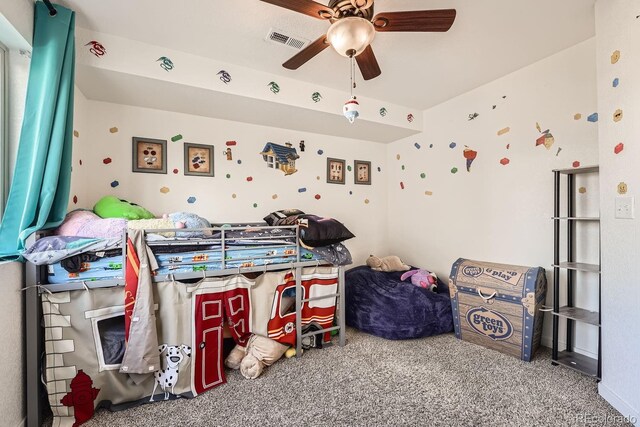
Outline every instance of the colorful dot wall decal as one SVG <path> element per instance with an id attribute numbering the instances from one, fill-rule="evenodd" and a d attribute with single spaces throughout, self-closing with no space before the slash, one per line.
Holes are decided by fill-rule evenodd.
<path id="1" fill-rule="evenodd" d="M 400 182 L 400 186 L 403 191 L 405 188 L 404 182 Z"/>
<path id="2" fill-rule="evenodd" d="M 196 197 L 192 196 L 190 196 L 187 200 L 188 203 L 190 204 L 194 204 L 196 201 Z"/>
<path id="3" fill-rule="evenodd" d="M 458 172 L 458 168 L 457 167 L 453 167 L 451 170 L 452 175 L 453 174 L 456 174 Z"/>
<path id="4" fill-rule="evenodd" d="M 179 172 L 180 171 L 176 168 L 172 170 L 174 171 L 173 172 L 174 174 L 178 174 Z"/>
<path id="5" fill-rule="evenodd" d="M 318 155 L 323 155 L 324 151 L 321 149 L 320 148 L 317 152 Z"/>
<path id="6" fill-rule="evenodd" d="M 420 176 L 422 179 L 426 178 L 426 174 L 425 173 L 421 173 Z"/>
<path id="7" fill-rule="evenodd" d="M 79 137 L 79 133 L 76 129 L 75 131 L 74 129 L 73 134 L 75 137 Z"/>
<path id="8" fill-rule="evenodd" d="M 352 167 L 349 165 L 348 167 L 347 165 L 347 169 L 350 173 L 352 171 Z"/>
<path id="9" fill-rule="evenodd" d="M 619 83 L 619 78 L 614 78 L 613 83 L 612 81 L 612 85 L 614 88 L 618 87 Z"/>
<path id="10" fill-rule="evenodd" d="M 226 178 L 228 179 L 231 178 L 231 174 L 226 174 Z"/>
<path id="11" fill-rule="evenodd" d="M 405 170 L 405 165 L 402 165 L 401 168 L 403 170 Z"/>
<path id="12" fill-rule="evenodd" d="M 507 144 L 506 147 L 507 150 L 511 149 L 510 148 L 510 144 Z"/>
<path id="13" fill-rule="evenodd" d="M 119 181 L 115 180 L 111 182 L 110 185 L 113 188 L 115 188 L 119 186 Z"/>
<path id="14" fill-rule="evenodd" d="M 415 143 L 414 145 L 416 149 L 420 149 L 421 147 L 422 146 L 418 143 Z"/>
<path id="15" fill-rule="evenodd" d="M 365 199 L 364 202 L 365 204 L 369 204 L 370 202 L 370 200 L 369 199 Z"/>
<path id="16" fill-rule="evenodd" d="M 588 190 L 584 187 L 580 187 L 578 191 L 581 194 L 585 194 L 587 191 Z"/>
<path id="17" fill-rule="evenodd" d="M 614 122 L 619 122 L 623 117 L 623 111 L 620 109 L 618 109 L 614 112 L 613 117 Z"/>
<path id="18" fill-rule="evenodd" d="M 272 197 L 273 200 L 275 200 L 279 197 L 278 196 L 277 194 L 273 194 Z"/>
<path id="19" fill-rule="evenodd" d="M 499 130 L 497 133 L 498 136 L 501 136 L 509 132 L 510 131 L 510 127 L 506 127 L 504 128 Z"/>
<path id="20" fill-rule="evenodd" d="M 429 148 L 433 148 L 433 146 L 435 145 L 431 144 L 430 143 Z"/>
<path id="21" fill-rule="evenodd" d="M 599 116 L 598 118 L 598 113 L 593 113 L 587 117 L 587 121 L 595 123 L 596 122 L 598 122 Z"/>
<path id="22" fill-rule="evenodd" d="M 82 166 L 83 164 L 83 162 L 81 158 L 79 161 L 79 165 Z"/>
<path id="23" fill-rule="evenodd" d="M 237 144 L 237 142 L 232 140 L 226 142 L 226 146 L 236 146 Z"/>
<path id="24" fill-rule="evenodd" d="M 578 113 L 577 112 L 574 116 L 574 120 L 576 120 L 576 121 L 581 119 L 582 118 L 582 114 Z"/>
<path id="25" fill-rule="evenodd" d="M 253 177 L 250 176 L 246 178 L 246 181 L 251 182 L 253 181 Z"/>
<path id="26" fill-rule="evenodd" d="M 184 138 L 183 137 L 181 134 L 178 134 L 176 135 L 172 137 L 171 136 L 171 141 L 174 142 L 176 142 Z"/>
<path id="27" fill-rule="evenodd" d="M 256 208 L 258 207 L 258 204 L 257 203 L 253 203 L 253 207 Z"/>
<path id="28" fill-rule="evenodd" d="M 618 143 L 614 148 L 614 153 L 617 154 L 618 154 L 623 151 L 624 147 L 624 144 L 622 143 Z"/>
<path id="29" fill-rule="evenodd" d="M 378 172 L 381 172 L 381 167 L 377 167 Z"/>
<path id="30" fill-rule="evenodd" d="M 581 163 L 578 161 L 574 161 L 572 165 L 575 169 L 576 168 L 580 167 Z"/>
<path id="31" fill-rule="evenodd" d="M 500 164 L 502 164 L 504 166 L 508 165 L 510 163 L 510 159 L 509 159 L 505 157 L 500 160 Z"/>
<path id="32" fill-rule="evenodd" d="M 349 195 L 353 195 L 353 191 L 349 191 Z"/>
<path id="33" fill-rule="evenodd" d="M 453 149 L 455 148 L 457 144 L 455 142 L 451 142 L 449 145 L 450 148 Z"/>
<path id="34" fill-rule="evenodd" d="M 116 133 L 118 132 L 118 128 L 117 127 L 113 127 L 109 129 L 109 132 L 112 133 Z"/>
<path id="35" fill-rule="evenodd" d="M 162 187 L 160 190 L 160 191 L 162 194 L 166 194 L 170 192 L 170 189 L 167 187 Z"/>
<path id="36" fill-rule="evenodd" d="M 320 200 L 321 199 L 321 195 L 319 194 L 317 194 L 314 196 L 316 200 Z"/>
<path id="37" fill-rule="evenodd" d="M 76 204 L 77 204 L 78 200 L 77 196 L 75 194 L 73 197 L 73 203 Z"/>
<path id="38" fill-rule="evenodd" d="M 304 188 L 299 188 L 298 191 L 299 193 L 303 193 L 307 191 L 307 189 L 303 187 Z"/>
<path id="39" fill-rule="evenodd" d="M 238 198 L 237 197 L 237 196 L 234 192 L 232 195 L 233 200 L 234 199 Z"/>
<path id="40" fill-rule="evenodd" d="M 103 159 L 103 164 L 107 165 L 111 163 L 112 161 L 112 159 L 108 157 Z"/>
<path id="41" fill-rule="evenodd" d="M 400 154 L 397 154 L 396 157 L 397 160 L 400 160 L 401 158 Z"/>
<path id="42" fill-rule="evenodd" d="M 319 180 L 322 178 L 319 176 L 317 176 L 316 179 Z"/>
<path id="43" fill-rule="evenodd" d="M 237 164 L 242 164 L 242 160 L 238 159 L 240 160 L 237 160 Z"/>
<path id="44" fill-rule="evenodd" d="M 432 196 L 433 194 L 433 192 L 431 191 L 425 191 L 425 195 L 428 196 Z"/>

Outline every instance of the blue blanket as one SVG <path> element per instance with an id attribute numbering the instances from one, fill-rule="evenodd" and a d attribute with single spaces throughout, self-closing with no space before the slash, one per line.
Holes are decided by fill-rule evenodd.
<path id="1" fill-rule="evenodd" d="M 375 271 L 366 266 L 361 266 L 346 271 L 346 323 L 365 332 L 388 339 L 406 339 L 430 336 L 449 332 L 453 330 L 453 321 L 448 286 L 438 280 L 438 294 L 400 280 L 401 272 L 384 273 Z"/>

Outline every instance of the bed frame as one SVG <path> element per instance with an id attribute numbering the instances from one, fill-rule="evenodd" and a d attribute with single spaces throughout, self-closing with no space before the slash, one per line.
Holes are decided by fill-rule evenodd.
<path id="1" fill-rule="evenodd" d="M 146 239 L 147 233 L 198 231 L 210 230 L 221 233 L 220 237 L 209 237 L 167 242 L 150 240 L 146 243 L 151 247 L 158 245 L 175 245 L 179 244 L 202 245 L 220 242 L 222 255 L 222 269 L 180 273 L 153 276 L 153 282 L 219 277 L 245 273 L 264 273 L 272 271 L 294 270 L 296 281 L 295 311 L 296 315 L 296 358 L 302 354 L 302 338 L 337 330 L 339 334 L 339 346 L 346 345 L 345 329 L 345 302 L 344 298 L 345 274 L 344 266 L 338 266 L 338 292 L 333 295 L 326 295 L 315 299 L 337 297 L 337 326 L 302 334 L 302 318 L 301 314 L 303 303 L 315 300 L 312 298 L 302 299 L 301 283 L 302 269 L 306 267 L 331 266 L 328 262 L 320 260 L 301 261 L 300 251 L 299 226 L 269 226 L 264 223 L 244 223 L 228 225 L 216 224 L 210 228 L 181 230 L 180 229 L 144 230 Z M 44 291 L 53 293 L 66 291 L 125 286 L 125 279 L 109 280 L 81 281 L 50 285 L 46 282 L 47 266 L 27 263 L 25 278 L 26 282 L 25 309 L 26 373 L 27 427 L 40 427 L 42 420 L 42 410 L 48 406 L 47 392 L 41 377 L 44 353 L 43 316 L 41 295 Z M 295 237 L 296 254 L 294 260 L 284 263 L 275 263 L 258 266 L 227 268 L 225 260 L 225 249 L 227 240 L 239 238 L 226 235 L 227 231 L 246 230 L 247 228 L 256 229 L 292 229 L 296 235 L 287 236 L 251 237 L 252 240 L 280 239 Z M 31 246 L 36 240 L 51 234 L 51 231 L 44 230 L 32 234 L 27 241 L 27 247 Z M 122 240 L 123 274 L 126 264 L 127 233 L 125 229 Z M 282 255 L 275 255 L 277 259 Z"/>

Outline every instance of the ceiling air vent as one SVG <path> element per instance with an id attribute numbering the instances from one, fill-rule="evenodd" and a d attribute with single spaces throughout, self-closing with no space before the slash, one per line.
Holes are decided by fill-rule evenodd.
<path id="1" fill-rule="evenodd" d="M 287 35 L 284 31 L 272 28 L 267 35 L 266 40 L 276 44 L 280 44 L 288 46 L 297 50 L 300 50 L 306 46 L 309 42 L 309 40 L 300 37 L 296 37 Z"/>

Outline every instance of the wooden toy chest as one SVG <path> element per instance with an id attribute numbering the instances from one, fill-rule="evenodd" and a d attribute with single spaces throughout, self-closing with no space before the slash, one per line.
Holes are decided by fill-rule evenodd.
<path id="1" fill-rule="evenodd" d="M 525 267 L 474 261 L 460 258 L 453 264 L 449 284 L 456 337 L 489 348 L 517 357 L 525 361 L 530 361 L 539 345 L 542 332 L 543 313 L 540 309 L 545 300 L 547 285 L 545 272 L 542 267 Z"/>

